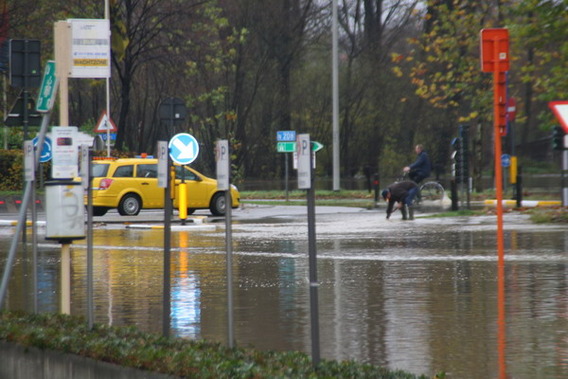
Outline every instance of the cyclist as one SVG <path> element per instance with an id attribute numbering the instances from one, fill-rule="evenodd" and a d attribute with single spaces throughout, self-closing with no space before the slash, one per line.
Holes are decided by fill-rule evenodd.
<path id="1" fill-rule="evenodd" d="M 391 214 L 397 209 L 401 210 L 403 220 L 407 220 L 407 210 L 408 212 L 408 219 L 413 220 L 414 218 L 414 213 L 412 205 L 414 198 L 420 189 L 414 181 L 403 181 L 394 183 L 382 191 L 382 196 L 384 200 L 388 202 L 386 219 L 389 219 Z M 395 203 L 397 204 L 395 209 Z"/>
<path id="2" fill-rule="evenodd" d="M 431 170 L 431 163 L 427 153 L 423 150 L 423 145 L 417 144 L 415 147 L 415 151 L 417 155 L 415 162 L 403 168 L 404 173 L 408 173 L 409 178 L 417 184 L 419 184 L 421 181 L 430 176 Z"/>

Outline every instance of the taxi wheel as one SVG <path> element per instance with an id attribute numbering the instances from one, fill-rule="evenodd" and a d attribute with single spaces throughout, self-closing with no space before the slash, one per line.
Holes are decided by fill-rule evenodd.
<path id="1" fill-rule="evenodd" d="M 133 216 L 138 215 L 141 209 L 142 205 L 141 200 L 139 196 L 135 194 L 126 194 L 121 200 L 118 207 L 118 211 L 120 215 L 127 216 Z"/>
<path id="2" fill-rule="evenodd" d="M 224 193 L 216 193 L 213 197 L 210 204 L 210 211 L 213 215 L 217 216 L 221 216 L 225 215 L 225 210 L 226 206 L 225 195 Z"/>

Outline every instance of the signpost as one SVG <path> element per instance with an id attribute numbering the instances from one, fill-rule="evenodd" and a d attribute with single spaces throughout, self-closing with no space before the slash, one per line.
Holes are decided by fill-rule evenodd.
<path id="1" fill-rule="evenodd" d="M 217 140 L 215 148 L 215 152 L 217 179 L 217 189 L 225 192 L 225 205 L 226 259 L 227 316 L 227 330 L 228 348 L 234 348 L 234 328 L 233 305 L 233 275 L 232 242 L 232 204 L 230 185 L 230 162 L 229 145 L 228 140 Z"/>
<path id="2" fill-rule="evenodd" d="M 158 161 L 158 186 L 165 189 L 164 192 L 164 227 L 163 240 L 164 245 L 163 268 L 162 310 L 162 333 L 164 337 L 168 337 L 170 332 L 171 310 L 171 305 L 170 301 L 171 295 L 171 280 L 170 276 L 171 266 L 171 225 L 172 203 L 170 188 L 170 165 L 168 143 L 167 141 L 158 141 L 156 150 Z"/>
<path id="3" fill-rule="evenodd" d="M 493 99 L 494 121 L 494 140 L 495 180 L 497 203 L 497 239 L 498 261 L 497 267 L 498 297 L 497 301 L 498 309 L 498 326 L 497 331 L 499 378 L 507 378 L 506 370 L 505 347 L 506 336 L 505 323 L 505 273 L 504 250 L 503 221 L 503 181 L 501 161 L 502 148 L 501 143 L 501 137 L 506 135 L 507 118 L 506 101 L 506 73 L 509 69 L 509 34 L 507 29 L 501 28 L 494 29 L 482 29 L 480 33 L 481 65 L 482 72 L 493 72 Z"/>
<path id="4" fill-rule="evenodd" d="M 180 133 L 172 137 L 168 146 L 171 159 L 175 162 L 181 165 L 186 165 L 192 163 L 197 157 L 199 153 L 199 145 L 196 139 L 192 135 L 185 133 Z M 187 185 L 184 179 L 184 173 L 185 169 L 181 169 L 181 182 L 178 187 L 178 205 L 179 217 L 182 221 L 182 225 L 185 224 L 185 220 L 187 217 Z"/>
<path id="5" fill-rule="evenodd" d="M 312 354 L 312 360 L 314 365 L 319 364 L 320 358 L 319 327 L 318 285 L 317 272 L 317 250 L 316 246 L 315 215 L 315 191 L 312 184 L 312 171 L 313 171 L 312 158 L 313 154 L 309 134 L 301 134 L 297 136 L 298 156 L 298 189 L 306 189 L 307 199 L 308 229 L 309 278 L 310 300 L 311 336 Z"/>

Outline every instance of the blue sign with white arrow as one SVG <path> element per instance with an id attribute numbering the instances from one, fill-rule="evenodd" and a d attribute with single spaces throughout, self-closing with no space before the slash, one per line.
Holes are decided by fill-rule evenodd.
<path id="1" fill-rule="evenodd" d="M 41 151 L 40 157 L 40 161 L 41 163 L 45 163 L 51 160 L 52 158 L 52 143 L 50 138 L 46 136 L 44 139 L 44 142 Z M 39 141 L 38 137 L 36 137 L 31 141 L 36 148 Z"/>
<path id="2" fill-rule="evenodd" d="M 511 162 L 511 156 L 508 154 L 502 154 L 501 159 L 502 167 L 504 167 L 506 168 L 510 166 Z"/>
<path id="3" fill-rule="evenodd" d="M 187 133 L 179 133 L 172 137 L 170 141 L 168 146 L 169 150 L 169 154 L 172 160 L 177 163 L 182 165 L 186 165 L 192 163 L 197 157 L 199 153 L 199 145 L 196 139 L 191 135 Z"/>

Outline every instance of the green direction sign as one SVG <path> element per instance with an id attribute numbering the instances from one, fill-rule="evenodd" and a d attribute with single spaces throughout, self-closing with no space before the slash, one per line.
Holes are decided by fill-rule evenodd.
<path id="1" fill-rule="evenodd" d="M 46 64 L 45 71 L 40 89 L 38 96 L 38 100 L 36 104 L 36 111 L 41 112 L 49 112 L 53 106 L 55 94 L 57 91 L 57 85 L 56 68 L 55 61 L 48 61 Z"/>
<path id="2" fill-rule="evenodd" d="M 277 142 L 277 152 L 282 152 L 287 153 L 296 151 L 296 142 Z M 311 141 L 311 149 L 314 153 L 320 150 L 325 146 L 319 142 L 315 141 Z"/>
<path id="3" fill-rule="evenodd" d="M 320 150 L 325 146 L 319 142 L 315 141 L 311 141 L 311 150 L 314 152 L 316 152 Z"/>
<path id="4" fill-rule="evenodd" d="M 291 152 L 295 152 L 296 150 L 296 142 L 277 142 L 277 152 L 282 152 L 286 153 Z"/>

